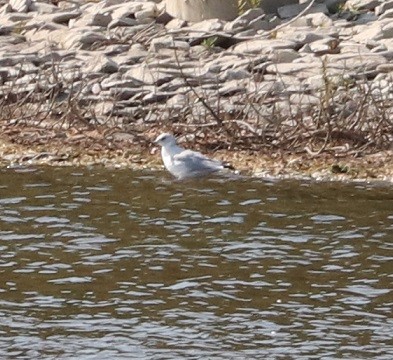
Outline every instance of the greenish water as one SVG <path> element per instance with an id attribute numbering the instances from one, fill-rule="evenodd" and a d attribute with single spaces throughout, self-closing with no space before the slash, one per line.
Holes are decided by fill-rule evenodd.
<path id="1" fill-rule="evenodd" d="M 361 359 L 367 358 L 392 360 L 393 356 L 393 291 L 393 189 L 390 185 L 373 186 L 361 184 L 316 183 L 246 179 L 211 179 L 173 183 L 165 173 L 116 170 L 53 168 L 0 169 L 0 358 L 27 359 Z"/>

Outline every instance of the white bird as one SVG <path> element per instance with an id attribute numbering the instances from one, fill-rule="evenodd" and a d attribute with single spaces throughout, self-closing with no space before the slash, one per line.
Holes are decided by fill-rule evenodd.
<path id="1" fill-rule="evenodd" d="M 171 134 L 167 133 L 163 133 L 156 138 L 155 143 L 161 146 L 161 155 L 165 168 L 175 177 L 180 180 L 188 178 L 205 176 L 230 167 L 217 160 L 210 159 L 199 152 L 185 149 L 177 145 L 175 137 Z"/>

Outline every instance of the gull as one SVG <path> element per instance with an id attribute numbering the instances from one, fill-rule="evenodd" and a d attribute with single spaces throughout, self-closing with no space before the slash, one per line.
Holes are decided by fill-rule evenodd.
<path id="1" fill-rule="evenodd" d="M 154 142 L 155 143 L 161 146 L 161 155 L 165 168 L 175 177 L 179 180 L 182 180 L 188 178 L 205 176 L 219 171 L 225 168 L 231 168 L 231 167 L 217 160 L 211 159 L 200 153 L 192 150 L 185 149 L 177 145 L 176 138 L 171 134 L 167 133 L 163 133 L 158 136 Z"/>

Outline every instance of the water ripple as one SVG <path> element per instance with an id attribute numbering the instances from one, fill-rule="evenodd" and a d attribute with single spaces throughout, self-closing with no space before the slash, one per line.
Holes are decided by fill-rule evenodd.
<path id="1" fill-rule="evenodd" d="M 390 188 L 333 184 L 321 184 L 244 179 L 173 182 L 162 179 L 162 174 L 139 173 L 117 170 L 13 168 L 1 171 L 0 204 L 0 273 L 4 281 L 0 286 L 0 358 L 163 359 L 345 358 L 373 358 L 390 360 L 393 356 L 391 341 L 392 316 L 391 257 L 393 229 Z"/>

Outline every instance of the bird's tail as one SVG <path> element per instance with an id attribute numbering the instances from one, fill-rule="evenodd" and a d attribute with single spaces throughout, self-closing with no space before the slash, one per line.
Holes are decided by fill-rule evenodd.
<path id="1" fill-rule="evenodd" d="M 236 169 L 229 163 L 226 162 L 222 164 L 225 169 L 227 169 L 235 171 Z"/>

